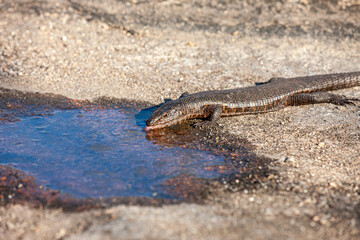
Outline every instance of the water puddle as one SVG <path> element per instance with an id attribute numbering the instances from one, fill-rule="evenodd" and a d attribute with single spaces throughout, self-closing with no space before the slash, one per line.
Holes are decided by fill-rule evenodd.
<path id="1" fill-rule="evenodd" d="M 145 109 L 120 106 L 108 106 L 91 104 L 87 102 L 78 102 L 64 98 L 56 101 L 48 96 L 33 96 L 37 103 L 3 98 L 0 110 L 0 164 L 20 170 L 35 178 L 37 183 L 45 188 L 58 190 L 75 198 L 141 197 L 173 199 L 184 199 L 200 189 L 204 183 L 235 172 L 239 172 L 239 166 L 234 165 L 234 159 L 238 159 L 238 154 L 229 154 L 219 150 L 209 150 L 202 142 L 203 138 L 199 132 L 188 126 L 179 126 L 157 131 L 144 132 L 145 122 L 154 108 Z M 60 107 L 53 102 L 60 103 Z"/>

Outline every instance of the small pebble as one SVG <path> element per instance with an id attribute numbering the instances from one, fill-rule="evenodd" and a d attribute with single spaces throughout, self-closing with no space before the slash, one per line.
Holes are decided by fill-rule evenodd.
<path id="1" fill-rule="evenodd" d="M 284 161 L 284 162 L 289 163 L 295 163 L 295 158 L 292 156 L 288 156 L 290 157 L 286 157 Z"/>
<path id="2" fill-rule="evenodd" d="M 315 222 L 319 222 L 320 218 L 320 217 L 316 215 L 317 216 L 315 216 L 311 219 Z"/>

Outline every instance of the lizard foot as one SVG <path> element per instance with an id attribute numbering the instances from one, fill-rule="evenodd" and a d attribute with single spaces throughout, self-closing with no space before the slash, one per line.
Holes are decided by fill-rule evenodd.
<path id="1" fill-rule="evenodd" d="M 335 104 L 336 105 L 350 105 L 354 106 L 356 105 L 352 102 L 355 101 L 360 101 L 360 99 L 356 98 L 347 98 L 346 96 L 340 95 L 334 95 L 331 99 L 331 103 Z M 337 97 L 334 97 L 335 96 Z"/>
<path id="2" fill-rule="evenodd" d="M 210 121 L 199 121 L 201 122 L 197 122 L 193 124 L 193 127 L 200 129 L 211 126 L 214 124 Z"/>

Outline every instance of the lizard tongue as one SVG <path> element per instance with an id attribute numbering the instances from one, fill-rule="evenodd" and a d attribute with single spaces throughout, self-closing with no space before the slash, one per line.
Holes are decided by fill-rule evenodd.
<path id="1" fill-rule="evenodd" d="M 152 129 L 152 127 L 151 126 L 147 126 L 143 129 L 146 131 L 148 131 Z"/>

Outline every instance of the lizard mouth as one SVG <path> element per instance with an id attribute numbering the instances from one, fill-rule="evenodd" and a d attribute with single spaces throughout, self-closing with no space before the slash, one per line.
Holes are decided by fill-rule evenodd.
<path id="1" fill-rule="evenodd" d="M 150 130 L 162 128 L 169 126 L 166 124 L 159 124 L 157 125 L 147 125 L 144 129 L 145 133 L 146 132 Z"/>
<path id="2" fill-rule="evenodd" d="M 146 128 L 145 126 L 144 131 L 147 131 L 155 129 L 163 128 L 168 127 L 170 126 L 179 124 L 183 122 L 188 119 L 185 115 L 184 117 L 181 117 L 183 118 L 176 120 L 178 121 L 171 121 L 160 123 L 156 123 L 156 125 L 147 125 L 150 123 L 147 123 Z"/>
<path id="3" fill-rule="evenodd" d="M 144 129 L 145 132 L 150 130 L 155 128 L 152 126 L 146 126 Z"/>
<path id="4" fill-rule="evenodd" d="M 150 130 L 162 128 L 168 127 L 170 126 L 180 124 L 178 123 L 185 121 L 183 120 L 173 123 L 168 122 L 160 124 L 152 125 L 146 125 L 146 127 L 144 129 L 145 133 L 146 132 Z"/>

